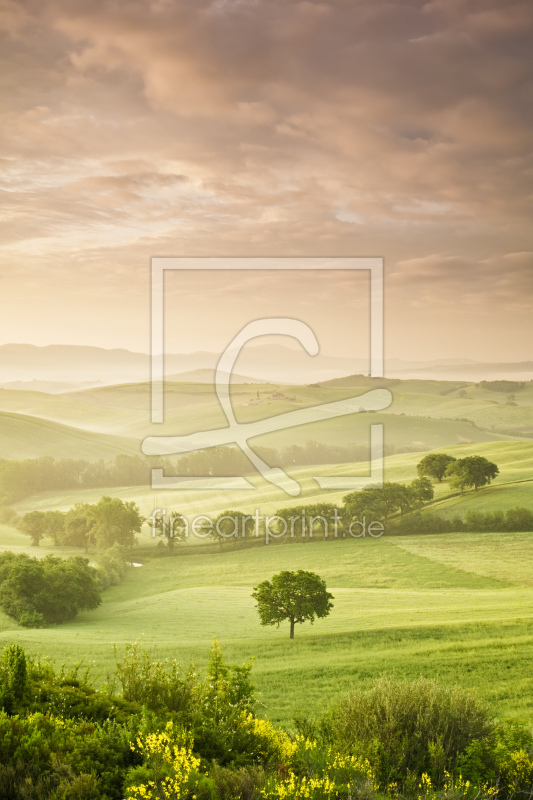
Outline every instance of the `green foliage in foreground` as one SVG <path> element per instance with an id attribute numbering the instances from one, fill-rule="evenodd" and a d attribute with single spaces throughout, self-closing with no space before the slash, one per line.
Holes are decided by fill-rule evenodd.
<path id="1" fill-rule="evenodd" d="M 383 796 L 463 800 L 526 797 L 533 789 L 533 735 L 518 722 L 497 723 L 487 706 L 470 692 L 421 679 L 410 683 L 387 676 L 376 679 L 368 692 L 357 690 L 339 699 L 321 719 L 296 719 L 297 732 L 290 734 L 255 715 L 255 691 L 250 679 L 251 663 L 240 666 L 226 664 L 215 640 L 205 675 L 172 661 L 157 661 L 136 645 L 127 648 L 105 690 L 96 691 L 79 667 L 56 672 L 50 664 L 30 659 L 15 645 L 4 648 L 0 661 L 0 800 L 279 800 L 369 800 Z"/>

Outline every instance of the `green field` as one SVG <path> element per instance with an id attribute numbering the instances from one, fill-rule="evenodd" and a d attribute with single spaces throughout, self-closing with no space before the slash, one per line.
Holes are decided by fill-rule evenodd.
<path id="1" fill-rule="evenodd" d="M 112 662 L 113 642 L 121 646 L 142 637 L 146 646 L 156 645 L 160 656 L 171 656 L 187 662 L 205 663 L 212 636 L 218 636 L 229 659 L 241 662 L 253 655 L 254 674 L 266 712 L 273 719 L 288 724 L 296 711 L 321 712 L 341 692 L 356 684 L 366 685 L 374 675 L 393 670 L 405 676 L 429 675 L 479 689 L 502 714 L 533 719 L 533 677 L 525 666 L 533 656 L 533 534 L 456 534 L 437 536 L 349 540 L 261 547 L 227 553 L 154 558 L 131 570 L 124 583 L 107 591 L 101 608 L 81 615 L 75 622 L 47 630 L 24 630 L 2 616 L 0 637 L 3 642 L 17 641 L 33 652 L 64 659 L 95 661 L 102 679 Z M 290 642 L 286 628 L 260 628 L 250 593 L 257 582 L 284 568 L 317 570 L 325 579 L 336 600 L 330 618 L 299 627 L 295 641 Z"/>
<path id="2" fill-rule="evenodd" d="M 533 533 L 427 535 L 287 543 L 222 552 L 191 538 L 171 559 L 153 542 L 146 525 L 131 558 L 143 566 L 130 569 L 124 583 L 105 592 L 102 606 L 68 624 L 43 630 L 26 630 L 0 614 L 0 640 L 17 641 L 41 656 L 96 662 L 95 673 L 103 681 L 113 659 L 113 643 L 121 647 L 142 637 L 147 647 L 156 645 L 158 654 L 204 665 L 213 635 L 219 638 L 230 661 L 255 660 L 254 673 L 266 714 L 288 725 L 296 712 L 321 713 L 335 697 L 355 684 L 366 686 L 375 675 L 392 670 L 403 676 L 429 675 L 478 689 L 492 702 L 500 715 L 517 715 L 533 722 L 533 679 L 527 666 L 533 655 Z M 533 494 L 533 439 L 527 437 L 533 408 L 533 385 L 516 394 L 516 405 L 507 405 L 505 396 L 465 382 L 389 381 L 394 400 L 386 413 L 355 415 L 263 437 L 254 443 L 278 448 L 310 439 L 344 445 L 367 442 L 369 423 L 383 422 L 386 442 L 403 451 L 385 458 L 385 480 L 408 482 L 417 477 L 416 466 L 423 453 L 434 447 L 459 457 L 480 454 L 499 465 L 500 475 L 489 487 L 459 495 L 445 482 L 436 485 L 430 509 L 448 516 L 463 516 L 468 509 L 491 510 L 531 505 Z M 0 457 L 20 459 L 40 455 L 108 460 L 120 452 L 138 453 L 142 438 L 155 432 L 149 420 L 149 386 L 142 384 L 99 388 L 60 395 L 0 390 Z M 26 498 L 13 505 L 19 514 L 34 509 L 68 509 L 78 502 L 97 502 L 104 493 L 136 502 L 144 515 L 161 506 L 186 513 L 215 515 L 228 508 L 272 514 L 280 508 L 322 501 L 341 503 L 346 491 L 319 491 L 315 475 L 366 475 L 368 463 L 288 469 L 301 486 L 301 496 L 293 499 L 255 474 L 248 476 L 255 490 L 230 493 L 189 487 L 180 491 L 155 491 L 146 486 L 55 491 Z M 300 628 L 291 643 L 286 629 L 260 628 L 250 593 L 254 585 L 283 568 L 318 571 L 336 598 L 330 618 Z M 361 393 L 376 384 L 359 377 L 344 385 L 334 381 L 320 387 L 233 386 L 232 392 L 237 417 L 242 423 Z M 166 424 L 155 433 L 186 433 L 227 424 L 209 384 L 171 384 L 166 395 Z M 56 548 L 45 540 L 39 548 L 30 548 L 28 538 L 10 526 L 0 524 L 0 550 L 72 555 L 72 548 Z M 247 405 L 258 392 L 260 403 Z M 269 399 L 278 389 L 285 397 Z M 514 425 L 515 437 L 505 432 Z"/>

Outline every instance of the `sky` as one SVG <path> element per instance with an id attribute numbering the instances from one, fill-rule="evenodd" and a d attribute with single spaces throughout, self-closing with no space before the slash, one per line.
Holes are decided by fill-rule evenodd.
<path id="1" fill-rule="evenodd" d="M 0 342 L 85 344 L 148 351 L 150 343 L 150 260 L 152 256 L 269 257 L 287 258 L 376 256 L 385 258 L 385 340 L 387 357 L 426 360 L 445 358 L 517 361 L 531 359 L 533 274 L 531 210 L 533 159 L 533 3 L 499 0 L 153 0 L 0 0 L 1 145 Z M 345 274 L 332 272 L 327 281 L 285 278 L 276 285 L 269 274 L 236 284 L 231 275 L 214 283 L 205 272 L 190 276 L 186 285 L 168 285 L 176 326 L 174 351 L 217 348 L 217 331 L 246 311 L 320 319 L 325 352 L 346 356 L 366 317 L 358 305 L 367 290 L 347 287 Z"/>

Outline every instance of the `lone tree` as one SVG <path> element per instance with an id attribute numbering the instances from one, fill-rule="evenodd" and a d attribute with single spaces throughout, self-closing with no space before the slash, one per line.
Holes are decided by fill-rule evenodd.
<path id="1" fill-rule="evenodd" d="M 257 608 L 262 625 L 278 625 L 285 620 L 290 621 L 290 638 L 294 639 L 294 627 L 296 623 L 302 623 L 306 621 L 313 623 L 315 618 L 324 618 L 331 612 L 333 596 L 326 590 L 326 584 L 317 574 L 299 569 L 297 572 L 283 571 L 273 576 L 271 581 L 264 581 L 254 588 L 252 596 L 257 602 Z"/>
<path id="2" fill-rule="evenodd" d="M 436 480 L 441 483 L 446 474 L 448 466 L 457 460 L 453 456 L 443 453 L 430 453 L 424 456 L 417 466 L 417 471 L 420 478 L 425 476 Z"/>

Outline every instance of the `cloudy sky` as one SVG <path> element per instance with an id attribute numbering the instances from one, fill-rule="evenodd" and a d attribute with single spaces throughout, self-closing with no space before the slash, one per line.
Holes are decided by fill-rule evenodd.
<path id="1" fill-rule="evenodd" d="M 486 360 L 524 360 L 532 357 L 533 240 L 531 231 L 533 111 L 533 4 L 506 0 L 68 0 L 1 0 L 2 56 L 1 185 L 0 342 L 67 343 L 149 349 L 149 273 L 151 256 L 384 256 L 386 267 L 386 352 L 389 357 L 420 359 L 464 357 Z M 328 352 L 346 354 L 342 320 L 350 324 L 345 276 L 338 272 L 324 285 L 288 280 L 273 286 L 272 278 L 255 276 L 239 294 L 249 305 L 265 295 L 280 313 L 290 313 L 292 300 L 314 306 L 329 334 L 324 345 Z M 205 273 L 171 289 L 176 316 L 199 320 L 181 349 L 215 346 L 217 324 L 228 317 L 228 288 L 210 283 Z"/>

